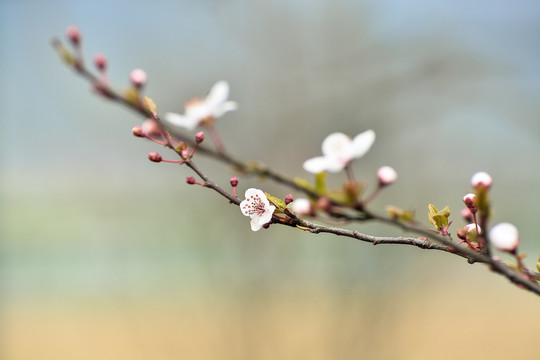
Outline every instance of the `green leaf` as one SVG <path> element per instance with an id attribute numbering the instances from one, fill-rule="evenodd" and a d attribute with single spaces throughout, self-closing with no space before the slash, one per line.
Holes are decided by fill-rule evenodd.
<path id="1" fill-rule="evenodd" d="M 326 172 L 320 172 L 315 175 L 315 188 L 317 193 L 322 195 L 326 194 L 327 190 L 326 185 L 326 179 L 327 175 Z"/>
<path id="2" fill-rule="evenodd" d="M 143 99 L 144 108 L 152 114 L 156 113 L 157 111 L 157 107 L 154 101 L 150 98 L 146 96 Z"/>
<path id="3" fill-rule="evenodd" d="M 269 194 L 265 192 L 266 197 L 270 203 L 274 205 L 278 211 L 283 212 L 286 208 L 286 204 L 280 199 Z"/>
<path id="4" fill-rule="evenodd" d="M 136 88 L 130 88 L 124 92 L 124 97 L 126 101 L 134 105 L 137 105 L 137 102 L 139 98 L 139 94 Z"/>
<path id="5" fill-rule="evenodd" d="M 400 221 L 407 222 L 414 222 L 414 212 L 410 210 L 404 210 L 392 205 L 388 205 L 386 209 L 388 216 L 392 219 L 396 219 Z"/>
<path id="6" fill-rule="evenodd" d="M 431 224 L 439 231 L 442 229 L 447 229 L 449 225 L 448 218 L 450 215 L 450 211 L 448 205 L 443 209 L 439 211 L 434 205 L 430 204 L 428 206 L 428 217 Z"/>

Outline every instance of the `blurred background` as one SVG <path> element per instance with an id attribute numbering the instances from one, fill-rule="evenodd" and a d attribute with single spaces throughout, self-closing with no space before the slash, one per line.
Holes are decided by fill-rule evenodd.
<path id="1" fill-rule="evenodd" d="M 311 235 L 276 226 L 254 233 L 240 211 L 205 189 L 186 185 L 187 168 L 148 162 L 147 153 L 155 150 L 170 158 L 160 147 L 131 136 L 131 128 L 142 120 L 136 115 L 91 93 L 90 86 L 62 64 L 49 44 L 53 36 L 64 37 L 65 28 L 73 23 L 82 29 L 84 50 L 88 63 L 97 51 L 109 58 L 111 82 L 118 88 L 128 87 L 128 73 L 142 67 L 150 75 L 146 93 L 156 101 L 160 113 L 182 111 L 185 100 L 202 95 L 218 80 L 227 80 L 240 109 L 221 118 L 217 125 L 229 151 L 239 158 L 259 160 L 288 174 L 312 179 L 300 166 L 306 159 L 320 154 L 320 142 L 331 132 L 339 131 L 354 135 L 373 128 L 378 138 L 370 152 L 355 164 L 356 175 L 373 188 L 377 167 L 390 164 L 398 171 L 399 181 L 384 191 L 371 207 L 381 213 L 387 204 L 416 209 L 417 218 L 427 225 L 427 203 L 451 207 L 454 231 L 464 223 L 458 216 L 472 173 L 482 170 L 493 175 L 494 222 L 510 221 L 519 228 L 527 264 L 534 268 L 540 249 L 535 223 L 539 212 L 540 94 L 540 5 L 534 1 L 330 1 L 258 1 L 236 0 L 169 1 L 60 1 L 0 0 L 1 211 L 0 224 L 0 358 L 8 360 L 167 359 L 538 359 L 540 298 L 513 286 L 481 265 L 468 265 L 461 258 L 414 248 L 374 246 L 329 235 Z M 226 187 L 234 171 L 209 159 L 196 159 L 215 181 Z M 240 178 L 239 193 L 254 185 L 282 198 L 291 190 L 258 179 Z M 401 235 L 398 230 L 375 224 L 356 224 L 354 228 L 370 234 Z M 328 178 L 335 187 L 345 178 L 342 173 Z"/>

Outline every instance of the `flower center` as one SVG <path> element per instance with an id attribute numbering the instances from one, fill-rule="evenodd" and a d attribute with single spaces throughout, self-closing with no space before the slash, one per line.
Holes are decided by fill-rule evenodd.
<path id="1" fill-rule="evenodd" d="M 265 205 L 261 198 L 260 199 L 259 195 L 255 194 L 256 195 L 252 195 L 246 200 L 248 200 L 243 207 L 243 212 L 249 215 L 257 214 L 255 215 L 261 216 L 265 211 Z"/>

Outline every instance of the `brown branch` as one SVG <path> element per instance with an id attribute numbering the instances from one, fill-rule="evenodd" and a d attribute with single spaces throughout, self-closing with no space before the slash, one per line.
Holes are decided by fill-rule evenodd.
<path id="1" fill-rule="evenodd" d="M 340 211 L 330 211 L 328 215 L 352 221 L 360 221 L 373 220 L 382 222 L 422 236 L 422 238 L 416 237 L 380 237 L 364 234 L 354 230 L 316 224 L 300 218 L 286 210 L 286 218 L 279 217 L 274 215 L 272 221 L 279 224 L 298 228 L 315 234 L 328 233 L 348 237 L 376 245 L 411 245 L 422 249 L 442 251 L 463 257 L 470 263 L 478 262 L 486 264 L 494 271 L 504 276 L 514 283 L 540 296 L 540 285 L 532 278 L 540 274 L 521 273 L 513 269 L 501 261 L 497 260 L 485 253 L 471 250 L 463 246 L 459 246 L 449 238 L 412 224 L 408 224 L 367 211 L 363 206 L 350 207 L 331 199 L 327 200 L 337 209 L 344 208 L 355 213 L 351 215 Z M 302 192 L 314 199 L 318 199 L 323 196 L 308 188 L 302 186 L 286 176 L 260 163 L 241 161 L 222 151 L 213 150 L 203 146 L 197 146 L 197 152 L 234 167 L 239 171 L 244 173 L 267 177 L 278 183 Z M 76 72 L 91 83 L 104 97 L 117 102 L 125 106 L 146 118 L 152 118 L 177 140 L 185 142 L 193 146 L 195 142 L 162 121 L 157 114 L 153 114 L 142 105 L 142 101 L 132 102 L 111 88 L 100 83 L 99 79 L 86 68 L 82 62 L 72 64 Z M 213 190 L 228 200 L 232 204 L 239 205 L 241 200 L 226 191 L 214 182 L 190 159 L 184 159 L 185 165 L 191 168 L 204 182 L 204 186 Z M 175 148 L 170 140 L 167 146 L 181 155 Z M 58 40 L 53 40 L 53 45 L 58 49 Z"/>

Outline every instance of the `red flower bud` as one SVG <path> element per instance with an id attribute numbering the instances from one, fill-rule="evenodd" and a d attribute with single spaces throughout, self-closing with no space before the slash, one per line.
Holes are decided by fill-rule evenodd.
<path id="1" fill-rule="evenodd" d="M 234 176 L 230 179 L 230 183 L 232 187 L 236 187 L 238 185 L 238 181 L 239 182 L 237 177 L 235 176 Z"/>

